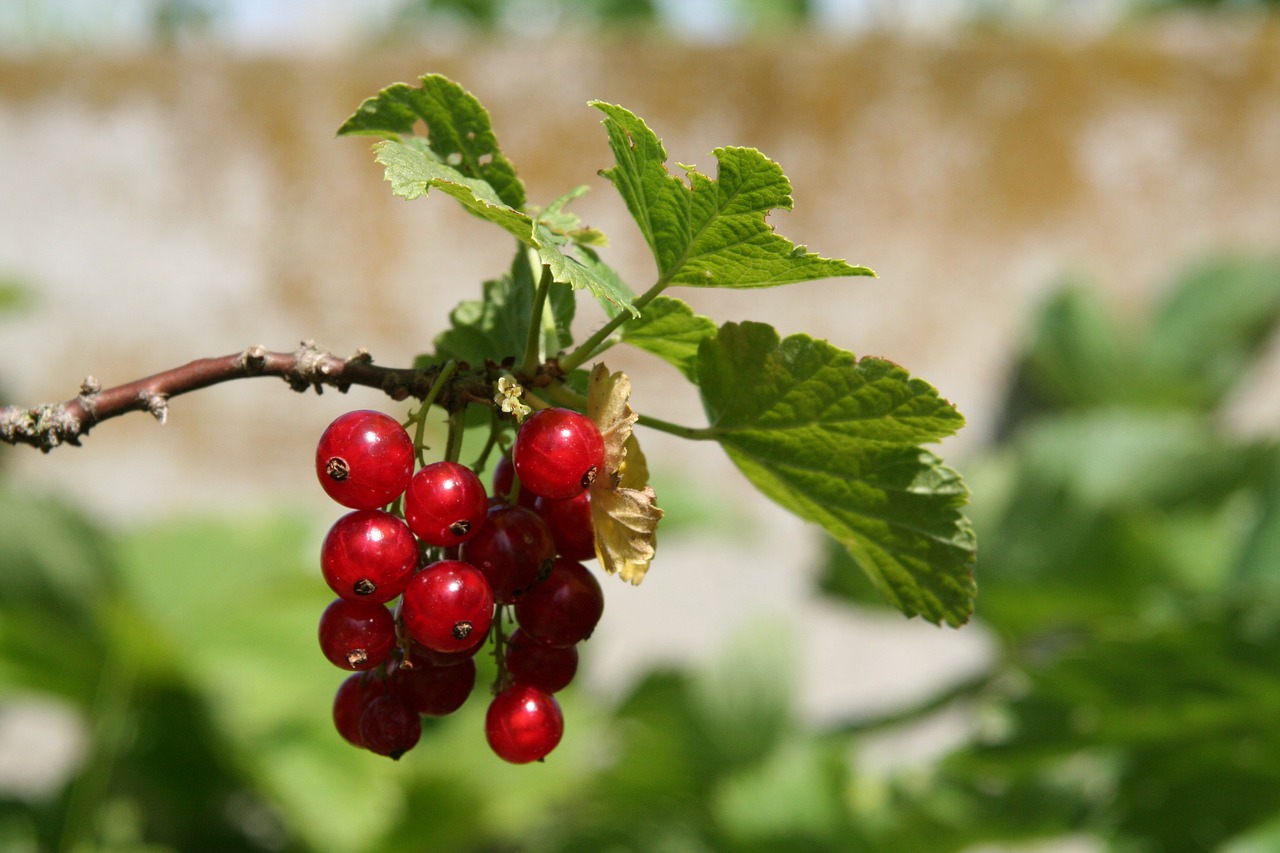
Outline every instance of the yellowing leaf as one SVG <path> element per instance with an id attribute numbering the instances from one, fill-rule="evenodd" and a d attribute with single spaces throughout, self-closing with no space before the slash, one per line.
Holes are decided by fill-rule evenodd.
<path id="1" fill-rule="evenodd" d="M 597 477 L 591 488 L 591 506 L 597 556 L 606 572 L 619 574 L 623 580 L 638 585 L 643 579 L 655 554 L 656 527 L 664 512 L 655 504 L 656 494 L 647 483 L 647 464 L 631 429 L 638 417 L 629 405 L 630 379 L 622 372 L 611 374 L 602 363 L 591 371 L 588 388 L 588 414 L 601 431 L 605 443 L 604 476 Z"/>

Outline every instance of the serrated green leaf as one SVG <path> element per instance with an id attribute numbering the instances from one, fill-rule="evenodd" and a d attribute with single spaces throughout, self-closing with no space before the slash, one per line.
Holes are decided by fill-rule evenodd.
<path id="1" fill-rule="evenodd" d="M 575 245 L 570 235 L 558 232 L 545 223 L 507 205 L 488 184 L 481 180 L 466 177 L 451 167 L 437 162 L 418 144 L 388 140 L 375 145 L 377 161 L 385 166 L 385 174 L 395 194 L 409 200 L 416 199 L 435 187 L 456 199 L 470 212 L 503 228 L 522 244 L 535 250 L 541 262 L 551 268 L 554 281 L 586 290 L 614 311 L 625 310 L 637 316 L 630 294 L 615 275 L 606 275 L 604 266 L 588 247 Z"/>
<path id="2" fill-rule="evenodd" d="M 903 613 L 958 626 L 970 617 L 975 593 L 972 570 L 976 545 L 973 530 L 961 511 L 969 494 L 959 475 L 918 445 L 954 433 L 964 419 L 926 383 L 887 361 L 855 356 L 809 336 L 796 334 L 780 342 L 776 331 L 763 323 L 724 324 L 716 337 L 706 339 L 699 349 L 698 380 L 711 425 L 706 434 L 719 440 L 732 460 L 765 495 L 802 518 L 818 523 L 844 545 L 884 596 Z"/>
<path id="3" fill-rule="evenodd" d="M 791 185 L 779 166 L 755 149 L 732 147 L 716 148 L 717 174 L 715 180 L 690 167 L 684 167 L 689 184 L 666 171 L 666 153 L 659 139 L 638 116 L 621 107 L 597 101 L 591 104 L 607 115 L 604 122 L 617 165 L 601 172 L 618 190 L 654 254 L 661 282 L 703 287 L 764 287 L 832 277 L 874 274 L 870 269 L 810 253 L 774 232 L 765 217 L 774 209 L 791 210 Z"/>
<path id="4" fill-rule="evenodd" d="M 433 74 L 421 78 L 421 87 L 415 88 L 403 83 L 393 84 L 365 101 L 338 131 L 339 135 L 364 134 L 396 140 L 411 136 L 418 121 L 424 122 L 427 130 L 424 147 L 441 165 L 447 165 L 463 177 L 483 181 L 508 206 L 521 210 L 525 203 L 525 190 L 513 166 L 500 149 L 487 112 L 476 98 L 456 83 L 441 75 Z"/>
<path id="5" fill-rule="evenodd" d="M 676 367 L 691 381 L 696 383 L 698 348 L 703 340 L 715 336 L 717 332 L 716 324 L 709 318 L 694 313 L 691 307 L 681 300 L 660 295 L 646 305 L 641 316 L 622 326 L 622 341 L 654 354 Z"/>

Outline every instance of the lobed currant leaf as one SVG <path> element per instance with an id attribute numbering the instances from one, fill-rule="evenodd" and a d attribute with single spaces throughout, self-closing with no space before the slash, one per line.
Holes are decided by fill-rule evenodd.
<path id="1" fill-rule="evenodd" d="M 637 585 L 643 580 L 656 551 L 656 528 L 664 512 L 656 504 L 656 492 L 647 484 L 648 474 L 647 465 L 631 430 L 638 417 L 629 405 L 630 379 L 623 372 L 611 373 L 605 365 L 598 363 L 591 373 L 588 383 L 588 415 L 600 429 L 605 444 L 604 475 L 597 477 L 590 490 L 591 515 L 595 531 L 596 553 L 602 567 L 610 574 L 617 573 L 624 580 Z"/>
<path id="2" fill-rule="evenodd" d="M 644 309 L 642 316 L 625 324 L 622 330 L 622 341 L 654 354 L 676 367 L 691 381 L 696 382 L 698 349 L 703 339 L 716 336 L 717 326 L 711 319 L 694 313 L 692 308 L 680 299 L 662 296 L 653 299 Z"/>
<path id="3" fill-rule="evenodd" d="M 832 277 L 874 275 L 870 269 L 810 253 L 775 232 L 765 219 L 771 210 L 792 208 L 791 185 L 779 166 L 755 149 L 734 147 L 716 148 L 717 176 L 713 179 L 691 167 L 684 167 L 688 183 L 666 171 L 667 156 L 660 140 L 639 117 L 622 107 L 594 100 L 590 103 L 606 115 L 604 122 L 617 165 L 601 171 L 623 198 L 655 256 L 660 282 L 703 287 L 763 287 Z"/>
<path id="4" fill-rule="evenodd" d="M 408 136 L 421 142 L 424 151 L 455 175 L 483 183 L 505 205 L 518 209 L 525 206 L 525 191 L 513 165 L 500 150 L 487 111 L 477 99 L 455 82 L 437 73 L 420 77 L 421 87 L 415 88 L 405 83 L 394 83 L 363 103 L 338 131 L 338 135 L 373 135 L 396 141 Z M 426 124 L 427 137 L 411 137 L 419 120 Z"/>
<path id="5" fill-rule="evenodd" d="M 961 512 L 969 494 L 959 475 L 918 445 L 952 434 L 963 422 L 962 416 L 927 383 L 910 377 L 904 369 L 878 358 L 858 358 L 825 342 L 800 334 L 780 341 L 774 328 L 758 323 L 728 324 L 699 349 L 698 379 L 711 426 L 706 434 L 717 439 L 737 466 L 765 495 L 802 518 L 818 523 L 843 544 L 887 600 L 908 616 L 920 615 L 934 623 L 962 624 L 971 616 L 975 591 L 972 573 L 976 543 L 971 524 Z"/>

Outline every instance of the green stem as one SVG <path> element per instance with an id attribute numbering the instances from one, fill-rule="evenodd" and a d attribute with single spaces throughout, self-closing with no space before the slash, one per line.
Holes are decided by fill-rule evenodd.
<path id="1" fill-rule="evenodd" d="M 485 471 L 488 459 L 493 449 L 498 443 L 498 438 L 502 430 L 502 426 L 496 409 L 491 409 L 490 430 L 487 440 L 478 457 L 470 467 L 479 474 Z"/>
<path id="2" fill-rule="evenodd" d="M 602 351 L 601 346 L 614 331 L 632 317 L 625 309 L 615 316 L 570 353 L 559 359 L 559 366 L 566 373 L 577 368 L 597 354 L 597 350 Z M 664 291 L 670 282 L 665 278 L 659 280 L 643 294 L 634 300 L 634 308 L 641 309 Z"/>
<path id="3" fill-rule="evenodd" d="M 424 455 L 425 445 L 425 431 L 427 414 L 447 382 L 457 370 L 457 361 L 449 360 L 442 368 L 417 412 L 411 416 L 410 420 L 416 424 L 414 439 L 415 452 L 419 468 L 426 464 Z"/>
<path id="4" fill-rule="evenodd" d="M 544 264 L 535 292 L 521 372 L 527 376 L 532 376 L 541 361 L 542 354 L 540 345 L 544 308 L 552 278 L 551 266 Z"/>
<path id="5" fill-rule="evenodd" d="M 460 457 L 462 442 L 465 429 L 465 406 L 449 413 L 448 422 L 448 434 L 444 460 L 456 462 Z"/>
<path id="6" fill-rule="evenodd" d="M 641 414 L 637 416 L 637 424 L 653 429 L 691 440 L 715 440 L 718 432 L 712 427 L 694 428 L 672 423 L 664 420 Z"/>

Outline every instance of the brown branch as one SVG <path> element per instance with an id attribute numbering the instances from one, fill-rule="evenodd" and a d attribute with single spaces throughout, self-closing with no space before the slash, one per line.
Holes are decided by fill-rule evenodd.
<path id="1" fill-rule="evenodd" d="M 96 423 L 133 411 L 147 411 L 162 423 L 166 422 L 169 398 L 227 381 L 258 376 L 281 376 L 293 390 L 301 392 L 313 387 L 319 394 L 327 384 L 345 393 L 352 384 L 380 389 L 394 400 L 425 397 L 438 374 L 438 368 L 417 369 L 377 367 L 364 349 L 344 360 L 305 341 L 293 353 L 271 352 L 258 345 L 237 354 L 200 360 L 113 388 L 103 389 L 93 376 L 85 378 L 78 396 L 60 403 L 39 405 L 28 409 L 12 406 L 0 408 L 0 440 L 10 444 L 28 444 L 47 451 L 63 443 L 77 445 Z"/>

